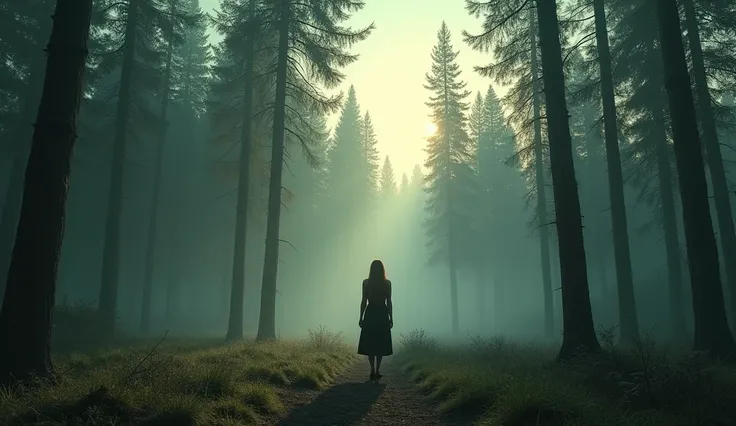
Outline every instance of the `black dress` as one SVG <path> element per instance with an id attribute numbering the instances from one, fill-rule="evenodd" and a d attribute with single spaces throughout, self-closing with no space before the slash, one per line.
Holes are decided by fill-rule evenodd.
<path id="1" fill-rule="evenodd" d="M 368 300 L 368 304 L 364 313 L 362 329 L 361 330 L 358 348 L 358 354 L 372 356 L 388 356 L 393 354 L 392 347 L 391 329 L 388 308 L 386 304 L 387 297 L 390 297 L 391 285 L 390 281 L 378 282 L 378 283 L 367 280 L 363 280 L 363 286 Z"/>

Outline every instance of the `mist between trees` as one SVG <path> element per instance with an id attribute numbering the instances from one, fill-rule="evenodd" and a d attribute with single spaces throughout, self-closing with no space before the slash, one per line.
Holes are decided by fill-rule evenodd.
<path id="1" fill-rule="evenodd" d="M 97 305 L 103 332 L 152 333 L 169 328 L 180 334 L 227 334 L 228 338 L 298 336 L 321 324 L 356 336 L 361 281 L 374 257 L 383 260 L 392 281 L 396 331 L 426 328 L 438 333 L 561 337 L 565 325 L 565 346 L 597 348 L 594 326 L 619 326 L 621 339 L 632 341 L 643 328 L 666 338 L 683 339 L 722 355 L 734 347 L 723 309 L 736 318 L 736 244 L 732 212 L 735 196 L 733 108 L 736 9 L 727 1 L 685 0 L 681 29 L 671 17 L 672 0 L 567 2 L 515 0 L 468 1 L 465 8 L 479 19 L 477 28 L 450 28 L 440 21 L 425 80 L 406 83 L 425 86 L 426 97 L 415 102 L 428 113 L 426 149 L 410 176 L 394 174 L 390 158 L 381 153 L 374 123 L 385 118 L 360 106 L 361 86 L 339 95 L 334 88 L 351 79 L 339 70 L 360 59 L 349 48 L 369 37 L 374 27 L 350 28 L 346 21 L 363 3 L 223 0 L 214 15 L 203 15 L 197 0 L 95 1 L 59 268 L 56 305 Z M 53 0 L 8 6 L 0 15 L 0 36 L 8 59 L 0 65 L 0 135 L 3 140 L 3 209 L 0 236 L 3 281 L 9 267 L 23 192 L 23 177 L 46 64 L 42 52 L 50 34 Z M 488 52 L 488 63 L 462 70 L 457 64 L 460 46 Z M 469 93 L 463 78 L 475 71 L 488 78 L 488 90 Z M 221 41 L 211 46 L 206 31 L 218 32 Z M 325 124 L 337 114 L 335 129 Z M 501 98 L 493 88 L 506 87 Z"/>

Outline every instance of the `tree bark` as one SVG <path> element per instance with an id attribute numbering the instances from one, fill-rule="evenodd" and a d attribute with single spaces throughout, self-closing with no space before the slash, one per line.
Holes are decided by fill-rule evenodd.
<path id="1" fill-rule="evenodd" d="M 550 257 L 552 281 L 552 292 L 556 325 L 555 329 L 555 333 L 561 333 L 562 315 L 561 281 L 560 272 L 560 265 L 558 252 L 559 246 L 555 235 L 551 235 L 550 253 Z"/>
<path id="2" fill-rule="evenodd" d="M 21 152 L 16 153 L 15 158 L 12 163 L 10 176 L 8 184 L 0 221 L 0 241 L 2 253 L 0 253 L 0 294 L 4 294 L 7 276 L 12 256 L 18 222 L 20 214 L 20 206 L 23 197 L 24 179 L 28 157 L 27 149 L 24 144 Z M 23 139 L 14 141 L 20 145 Z M 23 134 L 26 132 L 17 132 Z"/>
<path id="3" fill-rule="evenodd" d="M 732 315 L 732 327 L 736 327 L 736 231 L 734 224 L 727 179 L 720 147 L 717 127 L 715 122 L 711 105 L 711 97 L 707 79 L 698 22 L 693 0 L 682 0 L 686 19 L 685 22 L 693 66 L 693 75 L 695 82 L 696 95 L 695 100 L 701 126 L 702 136 L 705 147 L 707 161 L 710 172 L 723 258 L 725 262 L 725 272 L 726 284 L 730 291 L 730 308 Z"/>
<path id="4" fill-rule="evenodd" d="M 545 181 L 545 168 L 542 143 L 540 86 L 538 72 L 539 66 L 537 56 L 537 33 L 536 18 L 532 9 L 529 17 L 531 54 L 533 115 L 534 119 L 534 143 L 535 165 L 535 182 L 537 190 L 537 202 L 538 222 L 540 234 L 540 253 L 543 289 L 544 311 L 544 329 L 546 337 L 552 337 L 554 332 L 554 310 L 550 258 L 550 249 Z"/>
<path id="5" fill-rule="evenodd" d="M 736 349 L 736 345 L 730 331 L 726 316 L 721 282 L 718 252 L 710 214 L 706 179 L 698 131 L 696 114 L 680 27 L 677 0 L 656 0 L 660 42 L 666 90 L 669 98 L 675 153 L 679 179 L 693 299 L 693 308 L 695 320 L 694 350 L 708 351 L 714 358 L 724 358 L 731 355 Z"/>
<path id="6" fill-rule="evenodd" d="M 32 123 L 37 114 L 44 83 L 45 59 L 41 51 L 38 51 L 38 58 L 32 65 L 28 82 L 28 89 L 24 99 L 20 117 L 20 121 L 12 131 L 10 143 L 14 145 L 15 150 L 0 222 L 0 295 L 4 294 L 4 289 L 11 260 L 17 227 L 19 219 L 24 185 L 24 178 L 31 144 L 29 143 L 33 135 L 33 128 Z M 47 28 L 44 24 L 39 31 L 46 33 Z"/>
<path id="7" fill-rule="evenodd" d="M 276 338 L 275 321 L 275 312 L 279 249 L 279 235 L 283 170 L 284 150 L 287 68 L 289 45 L 289 25 L 291 21 L 291 0 L 281 0 L 281 7 L 279 23 L 279 40 L 276 73 L 276 86 L 275 95 L 269 193 L 266 232 L 266 242 L 262 283 L 259 321 L 257 340 L 270 340 Z"/>
<path id="8" fill-rule="evenodd" d="M 158 230 L 161 184 L 163 168 L 164 149 L 168 135 L 168 125 L 167 118 L 171 85 L 172 64 L 173 56 L 173 43 L 169 41 L 167 51 L 164 82 L 160 110 L 161 127 L 159 131 L 155 157 L 155 174 L 153 184 L 152 206 L 149 218 L 149 227 L 144 275 L 143 296 L 141 312 L 141 333 L 146 334 L 150 331 L 151 305 L 154 275 L 156 263 L 156 248 L 158 240 Z"/>
<path id="9" fill-rule="evenodd" d="M 111 177 L 108 198 L 107 212 L 102 264 L 100 290 L 98 310 L 100 315 L 101 332 L 110 337 L 114 334 L 116 326 L 116 315 L 119 280 L 120 234 L 120 220 L 122 211 L 123 193 L 123 180 L 126 155 L 126 141 L 130 111 L 132 75 L 135 67 L 135 52 L 137 24 L 139 11 L 138 0 L 130 0 L 128 7 L 128 17 L 124 42 L 121 76 L 118 97 L 114 136 Z"/>
<path id="10" fill-rule="evenodd" d="M 568 120 L 569 116 L 566 101 L 565 87 L 556 0 L 536 0 L 539 26 L 539 35 L 550 146 L 550 161 L 552 172 L 558 236 L 563 302 L 563 342 L 559 355 L 560 359 L 568 358 L 578 353 L 596 351 L 600 349 L 593 323 L 590 301 L 580 205 L 573 161 L 572 144 Z"/>
<path id="11" fill-rule="evenodd" d="M 619 319 L 621 327 L 621 342 L 626 343 L 632 343 L 638 338 L 639 330 L 634 291 L 624 192 L 624 184 L 619 147 L 614 87 L 605 8 L 603 0 L 594 0 L 595 28 L 600 70 L 605 140 L 612 222 L 614 255 L 618 294 Z"/>
<path id="12" fill-rule="evenodd" d="M 53 28 L 47 48 L 48 55 L 46 76 L 34 131 L 32 145 L 26 170 L 20 218 L 7 283 L 6 293 L 0 316 L 0 343 L 4 350 L 0 352 L 0 381 L 5 382 L 25 379 L 35 375 L 47 376 L 54 373 L 50 355 L 50 344 L 57 272 L 65 219 L 65 205 L 68 189 L 71 159 L 76 138 L 76 121 L 81 97 L 92 6 L 92 0 L 58 0 L 53 20 Z"/>
<path id="13" fill-rule="evenodd" d="M 256 30 L 252 27 L 246 39 L 245 52 L 245 90 L 244 94 L 240 144 L 238 191 L 232 269 L 232 279 L 229 310 L 229 319 L 226 340 L 231 341 L 243 338 L 243 320 L 245 277 L 245 264 L 247 235 L 251 155 L 252 145 L 252 111 L 254 84 L 254 50 Z M 252 23 L 255 19 L 256 0 L 251 0 L 249 7 L 249 18 Z"/>

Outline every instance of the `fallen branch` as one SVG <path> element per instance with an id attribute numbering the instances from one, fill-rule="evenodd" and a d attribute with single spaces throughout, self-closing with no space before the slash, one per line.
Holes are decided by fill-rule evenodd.
<path id="1" fill-rule="evenodd" d="M 169 332 L 168 328 L 162 337 L 138 362 L 133 368 L 129 374 L 121 378 L 119 384 L 124 386 L 130 384 L 137 377 L 144 373 L 152 371 L 156 367 L 160 366 L 164 362 L 152 363 L 146 368 L 143 368 L 145 363 L 151 360 L 155 354 L 157 349 L 166 338 Z"/>

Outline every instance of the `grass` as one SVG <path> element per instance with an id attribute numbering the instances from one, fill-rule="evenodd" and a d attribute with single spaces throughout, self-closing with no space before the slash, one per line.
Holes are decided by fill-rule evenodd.
<path id="1" fill-rule="evenodd" d="M 648 337 L 627 348 L 621 348 L 611 343 L 610 333 L 603 333 L 604 350 L 598 355 L 561 364 L 554 361 L 557 348 L 539 344 L 514 342 L 503 337 L 487 339 L 473 338 L 466 345 L 442 346 L 424 331 L 417 330 L 401 338 L 403 347 L 396 358 L 424 391 L 447 413 L 470 415 L 481 425 L 525 426 L 583 425 L 588 426 L 622 425 L 633 426 L 727 426 L 736 423 L 736 368 L 711 364 L 703 354 L 675 355 L 675 351 L 659 347 Z"/>
<path id="2" fill-rule="evenodd" d="M 238 425 L 257 423 L 265 417 L 277 415 L 285 410 L 277 388 L 292 388 L 324 389 L 355 357 L 340 336 L 321 328 L 310 332 L 310 337 L 301 341 L 278 341 L 259 343 L 244 342 L 225 345 L 213 342 L 189 341 L 131 344 L 124 347 L 83 352 L 67 352 L 55 359 L 57 377 L 54 383 L 41 380 L 0 390 L 0 425 L 109 425 L 122 424 L 155 425 Z"/>

